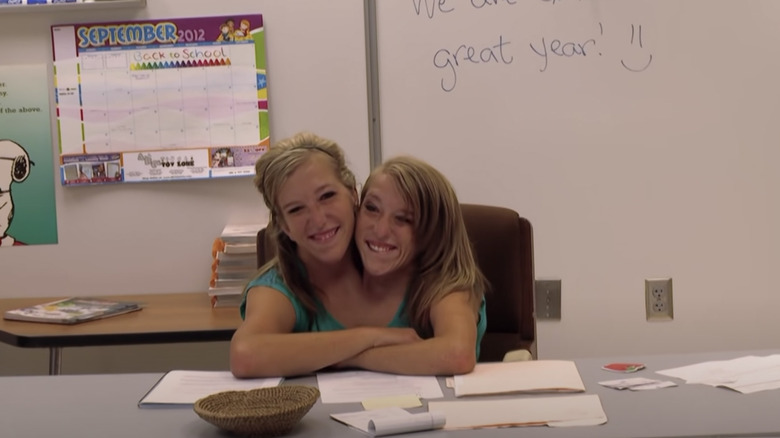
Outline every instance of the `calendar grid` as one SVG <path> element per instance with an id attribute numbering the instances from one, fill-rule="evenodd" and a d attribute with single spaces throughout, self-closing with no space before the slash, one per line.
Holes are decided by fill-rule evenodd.
<path id="1" fill-rule="evenodd" d="M 238 17 L 210 17 L 148 21 L 52 26 L 57 111 L 62 183 L 66 185 L 213 178 L 253 174 L 255 159 L 268 148 L 268 113 L 262 14 Z"/>

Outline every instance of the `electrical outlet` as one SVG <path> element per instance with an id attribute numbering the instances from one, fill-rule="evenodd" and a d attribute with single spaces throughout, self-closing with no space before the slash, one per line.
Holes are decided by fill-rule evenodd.
<path id="1" fill-rule="evenodd" d="M 535 311 L 537 319 L 561 320 L 561 280 L 535 280 Z"/>
<path id="2" fill-rule="evenodd" d="M 655 320 L 673 320 L 673 313 L 672 278 L 654 278 L 654 279 L 645 279 L 646 318 L 648 321 Z"/>

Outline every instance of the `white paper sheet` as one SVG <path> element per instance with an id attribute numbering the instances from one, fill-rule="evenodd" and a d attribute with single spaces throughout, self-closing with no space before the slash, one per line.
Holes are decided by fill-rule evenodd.
<path id="1" fill-rule="evenodd" d="M 333 419 L 358 429 L 372 436 L 381 436 L 436 429 L 444 426 L 446 419 L 442 413 L 436 412 L 426 412 L 413 414 L 399 407 L 388 408 L 337 414 L 330 414 Z"/>
<path id="2" fill-rule="evenodd" d="M 199 399 L 208 395 L 229 390 L 246 390 L 278 386 L 283 378 L 239 379 L 235 378 L 230 372 L 214 371 L 197 371 L 175 370 L 165 374 L 156 384 L 138 403 L 138 407 L 147 407 L 157 405 L 192 405 Z"/>
<path id="3" fill-rule="evenodd" d="M 408 408 L 421 407 L 422 403 L 417 395 L 402 395 L 398 396 L 382 397 L 366 399 L 362 401 L 363 408 L 366 410 L 379 409 L 391 407 Z"/>
<path id="4" fill-rule="evenodd" d="M 673 382 L 638 377 L 636 378 L 630 378 L 602 381 L 598 382 L 600 385 L 620 390 L 628 389 L 633 391 L 657 389 L 678 386 Z"/>
<path id="5" fill-rule="evenodd" d="M 445 429 L 466 429 L 490 427 L 525 426 L 534 426 L 545 425 L 553 427 L 564 427 L 606 424 L 607 419 L 600 402 L 598 395 L 590 394 L 568 396 L 520 398 L 516 399 L 492 400 L 431 401 L 428 405 L 429 412 L 441 412 L 446 418 Z"/>
<path id="6" fill-rule="evenodd" d="M 714 386 L 726 387 L 745 394 L 780 388 L 780 355 L 760 356 L 745 356 L 730 360 L 705 362 L 681 367 L 662 370 L 656 373 L 679 378 L 691 384 L 696 383 Z"/>
<path id="7" fill-rule="evenodd" d="M 344 403 L 361 402 L 366 399 L 406 395 L 414 395 L 424 399 L 442 398 L 443 394 L 436 377 L 430 376 L 408 376 L 380 373 L 368 371 L 345 371 L 341 372 L 317 373 L 317 381 L 323 403 Z"/>

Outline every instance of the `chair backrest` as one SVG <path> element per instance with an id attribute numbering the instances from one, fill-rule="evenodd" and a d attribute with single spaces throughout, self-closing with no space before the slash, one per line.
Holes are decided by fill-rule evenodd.
<path id="1" fill-rule="evenodd" d="M 536 326 L 534 300 L 534 283 L 535 279 L 534 266 L 533 231 L 530 222 L 511 209 L 493 206 L 470 204 L 461 204 L 464 219 L 468 234 L 474 248 L 478 264 L 491 286 L 486 298 L 487 314 L 487 330 L 481 345 L 480 361 L 501 361 L 507 352 L 520 349 L 528 350 L 535 359 L 537 357 L 536 344 Z"/>
<path id="2" fill-rule="evenodd" d="M 491 285 L 486 300 L 488 325 L 481 346 L 480 361 L 501 361 L 507 352 L 520 349 L 528 350 L 536 359 L 536 324 L 534 310 L 534 267 L 533 234 L 530 222 L 511 209 L 500 207 L 470 204 L 460 204 L 468 234 L 474 248 L 478 265 Z M 275 255 L 274 241 L 264 228 L 257 234 L 257 262 L 259 268 Z"/>
<path id="3" fill-rule="evenodd" d="M 257 265 L 259 269 L 261 267 L 276 255 L 275 244 L 271 235 L 267 233 L 265 227 L 258 232 L 256 241 L 257 245 Z"/>

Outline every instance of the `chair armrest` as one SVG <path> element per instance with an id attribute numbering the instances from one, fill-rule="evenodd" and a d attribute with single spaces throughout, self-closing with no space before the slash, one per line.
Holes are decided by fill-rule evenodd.
<path id="1" fill-rule="evenodd" d="M 528 350 L 522 349 L 518 349 L 516 350 L 509 351 L 504 355 L 503 362 L 514 362 L 521 361 L 532 360 L 533 358 L 531 354 Z"/>

